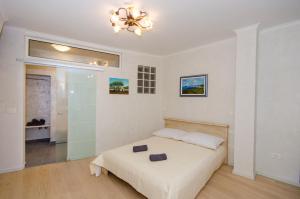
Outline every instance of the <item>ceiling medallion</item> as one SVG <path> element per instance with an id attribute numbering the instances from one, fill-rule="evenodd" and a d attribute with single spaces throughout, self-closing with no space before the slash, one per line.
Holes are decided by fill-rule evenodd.
<path id="1" fill-rule="evenodd" d="M 136 35 L 141 36 L 143 32 L 148 31 L 152 29 L 152 22 L 149 18 L 148 13 L 144 11 L 142 11 L 138 9 L 132 5 L 130 5 L 125 8 L 121 7 L 116 11 L 112 11 L 112 14 L 110 20 L 114 30 L 117 34 L 120 30 L 127 30 L 130 32 L 134 32 Z"/>

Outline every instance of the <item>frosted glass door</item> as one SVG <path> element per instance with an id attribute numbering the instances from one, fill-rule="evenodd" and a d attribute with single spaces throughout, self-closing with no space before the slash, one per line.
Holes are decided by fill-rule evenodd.
<path id="1" fill-rule="evenodd" d="M 95 142 L 96 120 L 96 84 L 95 71 L 84 70 L 74 69 L 67 69 L 67 77 L 68 99 L 68 159 L 71 160 L 79 159 L 94 156 L 95 154 Z"/>

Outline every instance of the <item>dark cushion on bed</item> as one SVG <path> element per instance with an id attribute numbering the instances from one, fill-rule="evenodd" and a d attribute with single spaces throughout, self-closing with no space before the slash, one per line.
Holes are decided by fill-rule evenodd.
<path id="1" fill-rule="evenodd" d="M 152 161 L 158 161 L 167 160 L 167 155 L 164 153 L 160 154 L 150 154 L 149 158 L 151 162 Z"/>
<path id="2" fill-rule="evenodd" d="M 133 146 L 133 152 L 138 152 L 147 151 L 148 149 L 147 145 L 140 145 L 138 146 Z"/>

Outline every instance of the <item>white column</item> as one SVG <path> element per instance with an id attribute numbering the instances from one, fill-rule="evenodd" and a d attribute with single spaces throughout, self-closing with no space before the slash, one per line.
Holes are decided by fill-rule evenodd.
<path id="1" fill-rule="evenodd" d="M 257 36 L 258 24 L 257 24 L 236 30 L 235 31 L 237 35 L 236 71 L 235 105 L 235 114 L 234 129 L 235 133 L 234 144 L 234 166 L 233 173 L 239 175 L 253 179 L 255 178 L 255 106 L 256 68 Z"/>

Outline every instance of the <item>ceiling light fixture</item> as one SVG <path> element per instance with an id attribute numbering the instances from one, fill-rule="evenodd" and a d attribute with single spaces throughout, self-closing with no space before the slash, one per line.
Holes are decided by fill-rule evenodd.
<path id="1" fill-rule="evenodd" d="M 62 52 L 66 52 L 70 50 L 71 48 L 67 46 L 55 44 L 51 44 L 52 47 L 58 51 Z"/>
<path id="2" fill-rule="evenodd" d="M 141 11 L 137 8 L 132 5 L 130 5 L 125 8 L 121 7 L 116 11 L 112 11 L 112 14 L 110 20 L 114 30 L 117 34 L 120 30 L 127 30 L 130 32 L 134 32 L 136 35 L 141 36 L 143 32 L 151 30 L 153 25 L 152 21 L 150 20 L 147 12 L 143 11 Z"/>

